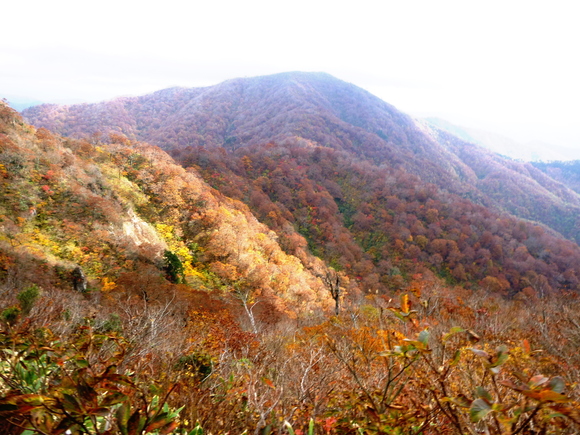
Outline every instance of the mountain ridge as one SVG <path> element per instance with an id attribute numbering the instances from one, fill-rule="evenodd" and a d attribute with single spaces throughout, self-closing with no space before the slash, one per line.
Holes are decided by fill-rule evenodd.
<path id="1" fill-rule="evenodd" d="M 318 145 L 348 152 L 378 164 L 402 168 L 439 187 L 487 206 L 524 218 L 543 223 L 571 239 L 580 241 L 580 196 L 556 180 L 549 180 L 530 165 L 514 162 L 492 154 L 482 148 L 428 127 L 364 90 L 324 73 L 292 72 L 260 77 L 232 79 L 217 85 L 201 88 L 173 88 L 140 97 L 127 97 L 93 105 L 69 106 L 41 106 L 25 110 L 23 114 L 32 123 L 69 136 L 119 132 L 130 138 L 155 144 L 177 156 L 189 147 L 223 147 L 227 150 L 268 142 L 284 143 L 300 140 L 304 146 Z M 562 223 L 554 217 L 564 215 Z"/>
<path id="2" fill-rule="evenodd" d="M 261 77 L 232 79 L 217 85 L 200 88 L 171 88 L 139 97 L 125 97 L 101 103 L 66 106 L 41 106 L 25 110 L 23 114 L 30 122 L 64 135 L 79 136 L 95 135 L 112 131 L 121 133 L 132 139 L 152 143 L 177 155 L 187 147 L 222 147 L 233 150 L 253 144 L 292 141 L 299 137 L 306 144 L 316 144 L 350 152 L 362 158 L 404 169 L 444 189 L 517 216 L 541 222 L 572 239 L 580 240 L 580 196 L 557 181 L 548 181 L 537 173 L 530 175 L 534 168 L 496 156 L 481 148 L 445 134 L 434 127 L 429 127 L 405 114 L 361 88 L 323 73 L 291 72 Z M 565 215 L 568 223 L 560 224 L 553 219 L 555 213 Z M 551 185 L 549 193 L 538 183 L 537 178 Z M 540 208 L 533 203 L 543 204 Z"/>

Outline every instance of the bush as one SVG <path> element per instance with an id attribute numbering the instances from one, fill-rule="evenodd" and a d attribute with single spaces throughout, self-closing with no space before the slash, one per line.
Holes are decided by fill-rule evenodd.
<path id="1" fill-rule="evenodd" d="M 9 307 L 2 311 L 0 315 L 3 321 L 10 325 L 14 325 L 16 322 L 21 311 L 21 309 L 17 307 Z"/>
<path id="2" fill-rule="evenodd" d="M 33 284 L 18 294 L 17 296 L 23 315 L 28 315 L 32 309 L 34 305 L 41 293 L 41 288 L 34 284 Z"/>

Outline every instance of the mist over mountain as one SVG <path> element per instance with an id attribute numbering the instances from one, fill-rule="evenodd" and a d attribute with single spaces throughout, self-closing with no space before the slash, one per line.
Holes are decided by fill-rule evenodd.
<path id="1" fill-rule="evenodd" d="M 18 111 L 21 111 L 27 108 L 34 106 L 43 104 L 43 102 L 39 100 L 35 99 L 18 96 L 12 95 L 2 95 L 7 100 L 11 107 Z"/>
<path id="2" fill-rule="evenodd" d="M 556 145 L 538 141 L 533 141 L 522 143 L 497 133 L 485 130 L 455 125 L 442 119 L 430 117 L 425 119 L 432 126 L 443 129 L 467 142 L 477 144 L 493 152 L 509 158 L 528 162 L 543 161 L 566 161 L 580 159 L 580 151 L 575 149 Z"/>

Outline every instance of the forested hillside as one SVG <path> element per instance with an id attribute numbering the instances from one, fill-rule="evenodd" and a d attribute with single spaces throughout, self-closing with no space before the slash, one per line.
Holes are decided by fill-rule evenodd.
<path id="1" fill-rule="evenodd" d="M 247 118 L 262 129 L 287 126 L 276 140 L 264 129 L 265 140 L 235 139 L 175 147 L 171 152 L 180 165 L 163 151 L 132 136 L 109 109 L 113 104 L 121 115 L 130 108 L 145 110 L 134 98 L 103 103 L 99 116 L 92 105 L 50 109 L 64 120 L 80 108 L 87 111 L 77 122 L 112 123 L 97 133 L 64 138 L 41 127 L 28 125 L 4 103 L 0 110 L 0 431 L 9 434 L 87 433 L 92 434 L 300 434 L 526 434 L 575 434 L 580 429 L 580 356 L 580 247 L 547 227 L 506 213 L 500 198 L 487 208 L 495 193 L 507 188 L 491 184 L 494 176 L 529 195 L 540 184 L 555 201 L 574 202 L 573 193 L 539 171 L 488 155 L 482 162 L 475 158 L 479 150 L 435 130 L 430 130 L 364 93 L 384 111 L 375 126 L 364 115 L 369 105 L 352 96 L 353 111 L 337 112 L 336 100 L 345 101 L 328 76 L 318 75 L 317 94 L 305 85 L 280 86 L 280 95 L 307 95 L 313 105 L 307 117 L 302 102 L 285 114 L 256 105 L 255 112 L 279 119 L 276 125 Z M 198 97 L 221 88 L 160 91 L 173 96 L 164 104 L 149 96 L 158 113 L 177 114 L 196 122 L 205 113 L 208 129 L 219 117 L 213 104 L 195 111 Z M 331 130 L 327 115 L 316 118 L 320 106 L 325 104 L 339 121 Z M 157 127 L 142 120 L 138 130 L 166 128 L 164 117 Z M 203 136 L 207 130 L 193 126 L 182 133 Z M 301 75 L 284 75 L 298 83 Z M 231 88 L 247 82 L 228 82 Z"/>
<path id="2" fill-rule="evenodd" d="M 534 166 L 547 174 L 552 178 L 560 182 L 576 192 L 580 194 L 580 161 L 576 160 L 574 161 L 564 161 L 542 162 L 534 162 Z"/>
<path id="3" fill-rule="evenodd" d="M 40 261 L 53 279 L 75 266 L 81 266 L 94 288 L 116 288 L 118 282 L 131 282 L 130 287 L 142 287 L 148 278 L 157 276 L 164 267 L 164 251 L 180 258 L 180 272 L 169 280 L 208 289 L 244 285 L 272 300 L 277 309 L 295 311 L 304 303 L 313 309 L 330 297 L 323 292 L 320 280 L 305 271 L 301 261 L 282 252 L 276 241 L 276 235 L 258 222 L 243 204 L 225 197 L 205 184 L 195 171 L 186 171 L 157 148 L 112 137 L 112 143 L 92 145 L 82 140 L 61 140 L 44 129 L 35 130 L 15 118 L 10 121 L 15 127 L 2 137 L 3 190 L 2 211 L 5 249 L 5 274 L 17 284 L 35 279 Z M 320 265 L 306 255 L 301 256 L 313 270 Z M 140 292 L 158 291 L 141 288 Z M 36 284 L 52 285 L 49 281 Z"/>
<path id="4" fill-rule="evenodd" d="M 192 165 L 215 187 L 229 196 L 245 201 L 263 222 L 279 234 L 282 247 L 290 254 L 301 248 L 287 228 L 295 228 L 308 242 L 308 248 L 338 270 L 343 271 L 365 292 L 387 293 L 405 285 L 413 274 L 428 270 L 446 279 L 448 283 L 514 296 L 520 292 L 542 294 L 567 289 L 577 291 L 579 283 L 580 250 L 576 244 L 556 236 L 542 227 L 498 213 L 453 194 L 440 192 L 437 188 L 404 171 L 376 167 L 365 161 L 356 161 L 348 154 L 328 148 L 306 148 L 298 146 L 268 144 L 243 148 L 231 153 L 223 153 L 218 149 L 196 148 L 180 154 L 185 166 Z"/>
<path id="5" fill-rule="evenodd" d="M 67 106 L 44 105 L 27 109 L 23 113 L 26 119 L 33 124 L 64 135 L 95 140 L 101 134 L 119 131 L 129 138 L 155 144 L 178 155 L 186 147 L 222 148 L 231 151 L 251 145 L 298 143 L 305 147 L 320 146 L 350 153 L 355 158 L 367 160 L 376 165 L 405 170 L 423 181 L 486 206 L 509 212 L 516 216 L 544 223 L 572 240 L 580 240 L 580 195 L 546 176 L 531 165 L 510 161 L 434 128 L 421 124 L 368 92 L 323 73 L 304 73 L 294 72 L 254 78 L 235 79 L 207 88 L 172 88 L 141 97 L 121 98 L 102 103 Z"/>

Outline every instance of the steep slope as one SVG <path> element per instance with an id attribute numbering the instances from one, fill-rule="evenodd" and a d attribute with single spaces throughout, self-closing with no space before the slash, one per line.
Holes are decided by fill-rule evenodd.
<path id="1" fill-rule="evenodd" d="M 560 182 L 576 192 L 580 194 L 580 160 L 574 160 L 572 161 L 535 162 L 533 164 L 534 166 L 554 179 Z"/>
<path id="2" fill-rule="evenodd" d="M 333 300 L 320 279 L 313 275 L 298 258 L 285 254 L 277 244 L 275 234 L 257 221 L 245 205 L 225 197 L 205 184 L 195 172 L 176 165 L 169 156 L 157 148 L 127 141 L 94 146 L 83 140 L 63 140 L 44 129 L 36 129 L 26 124 L 2 103 L 0 117 L 0 286 L 11 294 L 14 290 L 34 283 L 46 288 L 72 287 L 72 271 L 79 266 L 95 293 L 118 298 L 125 294 L 150 300 L 168 297 L 174 284 L 186 283 L 193 289 L 212 292 L 235 305 L 259 300 L 269 316 L 298 316 L 314 310 L 331 308 Z M 320 261 L 303 256 L 310 270 L 326 270 Z"/>
<path id="3" fill-rule="evenodd" d="M 458 157 L 461 161 L 472 169 L 477 178 L 473 184 L 475 188 L 486 196 L 494 206 L 511 214 L 518 217 L 542 223 L 557 231 L 576 242 L 580 241 L 580 197 L 577 192 L 567 186 L 562 179 L 554 178 L 543 172 L 531 163 L 509 160 L 489 151 L 482 149 L 476 145 L 464 142 L 456 137 L 441 130 L 431 129 L 431 133 L 436 140 L 444 145 Z"/>
<path id="4" fill-rule="evenodd" d="M 308 249 L 350 277 L 350 285 L 371 293 L 387 293 L 412 286 L 413 276 L 435 274 L 454 284 L 512 295 L 519 292 L 544 294 L 567 289 L 580 290 L 580 247 L 537 225 L 499 213 L 454 194 L 444 192 L 401 169 L 374 166 L 367 161 L 354 159 L 350 153 L 323 147 L 303 148 L 299 143 L 282 145 L 273 144 L 248 146 L 226 154 L 222 149 L 194 148 L 182 154 L 183 165 L 195 167 L 212 186 L 228 195 L 246 202 L 261 220 L 278 233 L 282 245 L 290 254 L 303 247 L 301 238 L 296 239 L 296 231 L 307 239 Z"/>
<path id="5" fill-rule="evenodd" d="M 234 79 L 215 86 L 193 89 L 173 88 L 142 97 L 118 99 L 98 104 L 70 106 L 41 106 L 28 109 L 23 113 L 31 123 L 67 135 L 95 135 L 99 133 L 120 132 L 131 138 L 149 142 L 171 151 L 176 156 L 187 147 L 223 147 L 230 151 L 241 147 L 272 142 L 281 144 L 299 141 L 302 146 L 323 146 L 350 153 L 357 158 L 364 158 L 376 164 L 405 170 L 438 187 L 481 204 L 544 223 L 573 240 L 580 240 L 580 228 L 577 221 L 580 211 L 580 196 L 558 184 L 530 173 L 531 166 L 513 170 L 513 163 L 463 141 L 452 138 L 412 119 L 364 90 L 323 73 L 300 73 L 294 72 L 254 78 Z M 501 180 L 501 188 L 495 182 L 481 183 L 482 167 L 491 165 L 496 168 L 493 172 L 495 178 Z M 552 219 L 553 212 L 562 218 Z"/>

